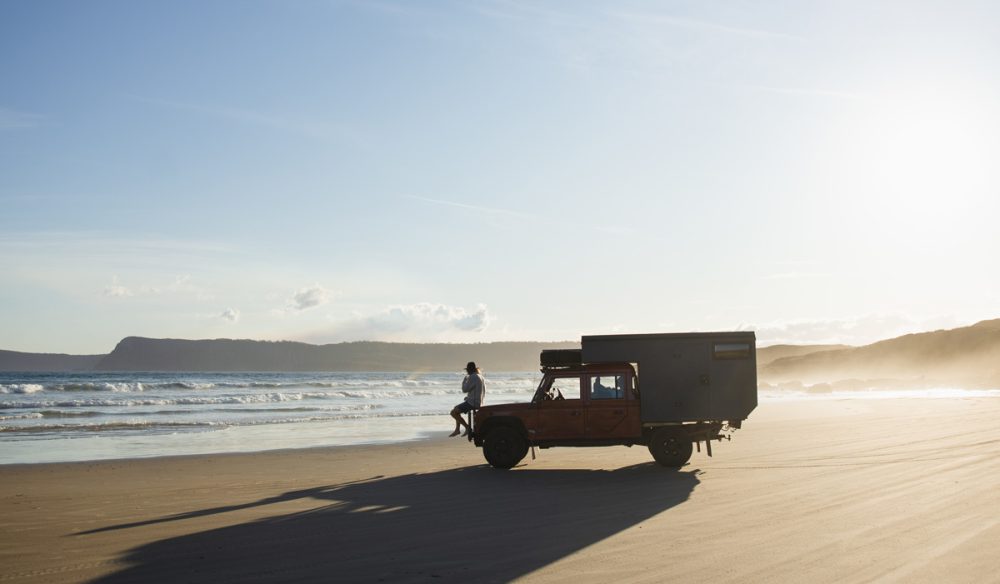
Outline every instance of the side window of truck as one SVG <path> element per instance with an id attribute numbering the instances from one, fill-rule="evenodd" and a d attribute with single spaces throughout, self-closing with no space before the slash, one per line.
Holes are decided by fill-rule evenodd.
<path id="1" fill-rule="evenodd" d="M 592 400 L 611 399 L 622 399 L 626 396 L 624 392 L 625 386 L 625 377 L 621 375 L 604 375 L 598 376 L 596 375 L 589 378 L 590 396 Z"/>
<path id="2" fill-rule="evenodd" d="M 558 377 L 553 380 L 551 386 L 551 393 L 554 395 L 561 394 L 565 400 L 580 399 L 580 376 L 572 377 Z"/>
<path id="3" fill-rule="evenodd" d="M 717 342 L 713 344 L 713 358 L 722 360 L 739 359 L 749 359 L 751 354 L 749 343 L 721 342 Z"/>

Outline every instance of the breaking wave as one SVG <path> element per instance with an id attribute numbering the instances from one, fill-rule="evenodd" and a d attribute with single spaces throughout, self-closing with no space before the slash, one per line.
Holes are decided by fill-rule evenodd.
<path id="1" fill-rule="evenodd" d="M 291 388 L 336 389 L 342 388 L 346 392 L 354 392 L 350 396 L 359 395 L 367 390 L 387 390 L 396 395 L 431 395 L 445 393 L 460 393 L 459 382 L 454 381 L 414 380 L 345 380 L 339 381 L 242 382 L 192 382 L 188 381 L 148 382 L 137 381 L 129 382 L 78 382 L 42 384 L 28 383 L 0 384 L 0 394 L 28 394 L 40 392 L 110 392 L 121 393 L 154 392 L 162 390 L 177 390 L 192 391 L 222 389 L 232 390 L 245 389 L 287 389 Z M 538 380 L 525 379 L 521 380 L 488 381 L 488 389 L 493 392 L 508 393 L 534 387 Z"/>
<path id="2" fill-rule="evenodd" d="M 29 394 L 39 392 L 45 389 L 43 385 L 37 384 L 0 384 L 0 393 L 7 394 Z"/>
<path id="3" fill-rule="evenodd" d="M 401 412 L 368 415 L 356 413 L 333 413 L 329 415 L 258 419 L 180 421 L 172 420 L 136 420 L 110 421 L 98 423 L 62 424 L 39 424 L 27 426 L 0 425 L 0 434 L 9 433 L 28 434 L 61 433 L 71 432 L 78 433 L 113 432 L 118 431 L 208 430 L 231 427 L 302 423 L 307 422 L 328 422 L 332 421 L 377 418 L 421 417 L 442 416 L 441 411 Z"/>

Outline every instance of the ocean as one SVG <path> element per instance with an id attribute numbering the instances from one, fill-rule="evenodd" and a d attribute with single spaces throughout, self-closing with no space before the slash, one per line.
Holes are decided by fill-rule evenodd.
<path id="1" fill-rule="evenodd" d="M 126 373 L 0 373 L 0 464 L 93 460 L 220 452 L 234 452 L 318 446 L 384 443 L 411 440 L 451 431 L 454 423 L 447 413 L 465 397 L 460 390 L 463 373 Z M 541 377 L 541 373 L 487 373 L 487 404 L 530 400 Z"/>
<path id="2" fill-rule="evenodd" d="M 0 464 L 77 461 L 326 446 L 398 442 L 448 434 L 454 426 L 447 412 L 463 399 L 460 373 L 0 373 Z M 760 403 L 785 399 L 862 399 L 1000 397 L 1000 390 L 939 389 L 821 393 L 761 390 Z M 539 372 L 487 373 L 487 405 L 530 400 L 541 377 Z"/>

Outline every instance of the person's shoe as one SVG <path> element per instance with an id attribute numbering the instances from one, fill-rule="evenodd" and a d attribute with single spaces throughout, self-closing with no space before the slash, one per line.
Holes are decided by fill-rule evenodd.
<path id="1" fill-rule="evenodd" d="M 449 437 L 453 437 L 458 436 L 460 432 L 459 430 L 456 430 L 449 434 Z"/>

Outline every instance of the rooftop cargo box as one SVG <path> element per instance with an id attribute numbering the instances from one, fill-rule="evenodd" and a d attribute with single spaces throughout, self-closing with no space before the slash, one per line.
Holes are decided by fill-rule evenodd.
<path id="1" fill-rule="evenodd" d="M 606 335 L 582 337 L 582 358 L 585 363 L 626 362 L 638 364 L 638 372 L 642 423 L 701 421 L 715 420 L 732 422 L 744 420 L 757 405 L 755 333 L 740 332 Z"/>

